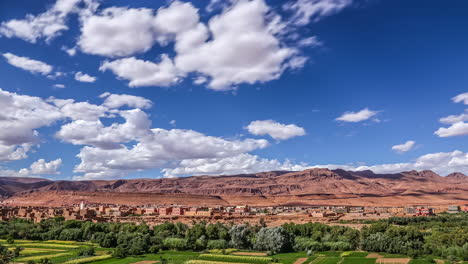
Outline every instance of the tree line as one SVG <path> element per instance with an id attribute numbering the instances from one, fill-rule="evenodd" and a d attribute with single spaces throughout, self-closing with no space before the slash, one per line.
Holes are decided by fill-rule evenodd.
<path id="1" fill-rule="evenodd" d="M 468 214 L 458 214 L 433 217 L 393 218 L 377 221 L 359 230 L 344 226 L 334 226 L 318 223 L 295 224 L 288 223 L 278 227 L 266 227 L 264 220 L 255 225 L 246 224 L 194 222 L 190 225 L 168 222 L 151 227 L 146 224 L 120 223 L 95 223 L 71 220 L 65 221 L 62 216 L 35 223 L 21 219 L 15 219 L 8 221 L 0 221 L 0 236 L 9 239 L 90 241 L 96 243 L 105 248 L 114 248 L 113 253 L 116 258 L 147 253 L 157 253 L 163 250 L 185 250 L 200 251 L 216 249 L 221 251 L 230 248 L 266 251 L 271 254 L 283 252 L 306 251 L 310 254 L 320 251 L 345 251 L 358 249 L 373 252 L 383 252 L 403 254 L 412 257 L 431 255 L 439 256 L 453 260 L 468 260 Z"/>

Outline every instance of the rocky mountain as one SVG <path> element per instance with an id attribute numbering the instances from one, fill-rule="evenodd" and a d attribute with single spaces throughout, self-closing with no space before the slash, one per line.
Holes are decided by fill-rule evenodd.
<path id="1" fill-rule="evenodd" d="M 79 181 L 52 181 L 43 179 L 21 178 L 0 178 L 0 194 L 4 199 L 3 203 L 40 205 L 45 204 L 74 203 L 82 199 L 92 202 L 126 203 L 137 204 L 153 203 L 204 204 L 224 204 L 245 203 L 262 205 L 285 204 L 380 204 L 385 205 L 395 204 L 468 203 L 468 177 L 461 173 L 454 173 L 444 177 L 430 171 L 409 171 L 392 174 L 376 174 L 371 171 L 351 171 L 322 169 L 318 168 L 298 172 L 276 171 L 250 174 L 213 176 L 200 176 L 154 179 L 134 179 Z"/>

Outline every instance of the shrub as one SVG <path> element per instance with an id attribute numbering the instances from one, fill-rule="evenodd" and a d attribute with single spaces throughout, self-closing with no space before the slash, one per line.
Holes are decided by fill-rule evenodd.
<path id="1" fill-rule="evenodd" d="M 84 247 L 86 248 L 82 248 L 78 251 L 77 255 L 80 256 L 93 256 L 95 255 L 95 251 L 94 247 Z"/>
<path id="2" fill-rule="evenodd" d="M 167 238 L 163 240 L 163 246 L 168 249 L 178 250 L 182 250 L 187 249 L 187 241 L 186 239 L 178 238 Z"/>
<path id="3" fill-rule="evenodd" d="M 207 248 L 210 249 L 226 249 L 228 246 L 228 242 L 226 240 L 220 239 L 218 240 L 209 240 L 207 244 Z"/>

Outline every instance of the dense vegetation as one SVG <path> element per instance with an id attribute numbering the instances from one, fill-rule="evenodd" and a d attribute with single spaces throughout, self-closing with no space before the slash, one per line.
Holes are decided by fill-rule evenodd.
<path id="1" fill-rule="evenodd" d="M 306 251 L 310 254 L 319 251 L 345 251 L 359 249 L 372 252 L 382 252 L 402 254 L 414 257 L 426 255 L 433 255 L 452 260 L 468 260 L 468 214 L 434 216 L 433 217 L 393 218 L 379 221 L 364 227 L 361 231 L 343 226 L 333 226 L 317 223 L 297 224 L 289 223 L 279 227 L 265 227 L 261 221 L 258 225 L 241 225 L 199 222 L 189 226 L 181 223 L 165 223 L 152 228 L 145 224 L 115 223 L 98 223 L 74 221 L 65 221 L 60 217 L 35 223 L 19 219 L 0 222 L 0 236 L 7 239 L 52 240 L 90 241 L 98 244 L 104 248 L 114 248 L 113 257 L 125 257 L 129 255 L 138 255 L 146 253 L 156 253 L 162 250 L 186 250 L 201 251 L 211 249 L 217 249 L 221 252 L 229 248 L 248 249 L 266 251 L 271 254 L 283 252 Z M 79 253 L 83 256 L 94 256 L 93 248 L 89 248 Z M 5 254 L 14 254 L 5 250 Z"/>

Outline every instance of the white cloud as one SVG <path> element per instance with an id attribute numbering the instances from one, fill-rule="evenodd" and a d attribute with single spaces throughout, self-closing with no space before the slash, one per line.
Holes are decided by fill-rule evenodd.
<path id="1" fill-rule="evenodd" d="M 62 46 L 62 48 L 60 48 L 70 56 L 75 56 L 77 51 L 77 48 L 76 47 L 68 48 L 66 46 Z"/>
<path id="2" fill-rule="evenodd" d="M 138 137 L 138 143 L 130 147 L 122 145 L 118 148 L 110 149 L 105 149 L 94 146 L 89 146 L 82 148 L 78 156 L 82 162 L 75 168 L 75 172 L 85 174 L 79 179 L 94 179 L 108 177 L 121 177 L 126 175 L 131 172 L 159 168 L 163 168 L 173 163 L 177 163 L 183 160 L 190 159 L 206 159 L 230 157 L 234 156 L 257 149 L 267 147 L 269 143 L 265 140 L 259 140 L 247 139 L 242 141 L 236 140 L 227 140 L 215 137 L 207 136 L 192 130 L 184 130 L 174 129 L 170 130 L 158 129 L 151 129 L 149 135 Z"/>
<path id="3" fill-rule="evenodd" d="M 148 61 L 140 60 L 133 57 L 115 60 L 113 61 L 106 61 L 98 68 L 102 71 L 110 70 L 120 78 L 131 81 L 129 83 L 129 87 L 151 86 L 168 86 L 177 83 L 179 74 L 171 59 L 166 54 L 162 54 L 160 63 L 155 63 Z"/>
<path id="4" fill-rule="evenodd" d="M 298 45 L 302 47 L 313 47 L 322 46 L 323 44 L 316 36 L 312 36 L 312 37 L 305 38 L 298 41 Z"/>
<path id="5" fill-rule="evenodd" d="M 153 46 L 159 34 L 155 31 L 153 10 L 145 8 L 133 9 L 121 7 L 112 7 L 104 10 L 99 14 L 90 16 L 83 19 L 81 30 L 82 33 L 78 42 L 78 44 L 82 51 L 86 53 L 111 57 L 122 56 L 127 56 L 132 54 L 146 52 Z"/>
<path id="6" fill-rule="evenodd" d="M 379 112 L 370 110 L 367 108 L 366 108 L 362 110 L 357 112 L 349 112 L 351 111 L 346 112 L 336 119 L 336 120 L 346 122 L 360 122 L 368 119 L 374 116 Z"/>
<path id="7" fill-rule="evenodd" d="M 23 168 L 18 171 L 12 170 L 0 169 L 0 175 L 4 177 L 31 177 L 43 175 L 54 175 L 59 174 L 58 170 L 62 163 L 61 159 L 54 160 L 47 163 L 44 159 L 40 159 L 30 165 L 30 169 L 26 168 Z"/>
<path id="8" fill-rule="evenodd" d="M 146 61 L 132 57 L 103 62 L 101 71 L 110 70 L 120 78 L 129 80 L 129 87 L 150 86 L 167 86 L 176 84 L 180 78 L 192 73 L 197 74 L 196 84 L 201 84 L 204 79 L 210 88 L 216 90 L 229 90 L 242 83 L 252 84 L 266 82 L 279 78 L 286 68 L 301 68 L 308 59 L 299 55 L 299 49 L 287 46 L 278 32 L 284 31 L 285 24 L 281 22 L 281 17 L 273 13 L 263 0 L 242 0 L 231 3 L 221 14 L 211 17 L 206 25 L 200 21 L 199 10 L 190 3 L 175 1 L 168 6 L 158 9 L 156 13 L 150 9 L 143 8 L 137 9 L 114 7 L 106 9 L 99 14 L 83 19 L 82 32 L 79 42 L 79 46 L 83 52 L 111 57 L 127 56 L 148 51 L 156 42 L 163 46 L 174 41 L 175 55 L 173 59 L 162 53 L 160 62 Z M 311 39 L 304 41 L 303 45 L 310 45 Z"/>
<path id="9" fill-rule="evenodd" d="M 72 100 L 68 100 L 61 105 L 57 105 L 60 109 L 64 116 L 71 118 L 73 120 L 96 121 L 101 117 L 105 117 L 108 110 L 106 107 L 97 105 L 91 104 L 87 102 L 76 102 L 76 103 Z M 55 98 L 50 101 L 55 102 Z"/>
<path id="10" fill-rule="evenodd" d="M 251 84 L 269 81 L 279 78 L 287 65 L 288 60 L 294 57 L 298 53 L 296 49 L 285 47 L 279 38 L 274 35 L 280 25 L 274 24 L 266 19 L 272 12 L 263 0 L 245 1 L 238 1 L 219 15 L 212 17 L 206 26 L 201 23 L 196 23 L 197 19 L 193 21 L 193 27 L 177 33 L 175 48 L 177 54 L 174 60 L 177 67 L 186 72 L 196 72 L 210 78 L 209 88 L 216 90 L 227 90 L 238 84 L 245 83 Z"/>
<path id="11" fill-rule="evenodd" d="M 75 80 L 80 81 L 78 82 L 83 82 L 92 83 L 96 81 L 97 79 L 97 78 L 81 72 L 76 72 L 74 76 Z"/>
<path id="12" fill-rule="evenodd" d="M 109 177 L 121 177 L 136 171 L 172 167 L 183 160 L 204 159 L 223 159 L 236 156 L 269 146 L 269 141 L 262 139 L 246 139 L 242 140 L 228 139 L 210 136 L 191 130 L 152 128 L 150 119 L 140 108 L 149 108 L 153 103 L 141 97 L 128 95 L 114 95 L 107 93 L 100 96 L 104 101 L 100 106 L 86 102 L 76 102 L 72 99 L 59 99 L 51 97 L 46 100 L 36 97 L 15 94 L 0 90 L 0 103 L 4 111 L 0 115 L 0 161 L 7 161 L 25 159 L 31 148 L 39 143 L 39 134 L 36 129 L 50 125 L 56 121 L 60 120 L 64 121 L 56 135 L 61 141 L 83 146 L 78 155 L 82 162 L 75 167 L 75 172 L 82 174 L 79 178 L 86 179 Z M 54 174 L 61 164 L 61 160 L 50 162 L 39 160 L 32 165 L 30 169 L 23 169 L 19 171 L 1 171 L 11 175 L 19 175 Z M 123 118 L 126 122 L 106 125 L 100 120 L 104 118 Z M 121 106 L 138 107 L 130 110 L 120 110 Z"/>
<path id="13" fill-rule="evenodd" d="M 23 19 L 13 19 L 9 21 L 0 23 L 0 35 L 2 35 L 9 38 L 16 37 L 35 44 L 38 39 L 43 39 L 49 41 L 60 35 L 61 31 L 67 30 L 66 19 L 69 14 L 78 11 L 77 5 L 82 0 L 57 0 L 57 2 L 49 9 L 45 12 L 38 15 L 29 14 Z M 84 1 L 85 4 L 90 1 Z"/>
<path id="14" fill-rule="evenodd" d="M 44 175 L 59 174 L 58 170 L 60 167 L 62 163 L 62 159 L 58 159 L 48 162 L 47 162 L 43 159 L 39 159 L 39 160 L 30 165 L 31 171 L 30 169 L 30 174 L 37 175 Z"/>
<path id="15" fill-rule="evenodd" d="M 3 55 L 7 60 L 7 62 L 11 65 L 33 73 L 38 73 L 43 75 L 47 75 L 52 72 L 53 68 L 52 66 L 46 63 L 36 60 L 31 59 L 27 57 L 23 57 L 15 55 L 11 53 L 4 53 Z"/>
<path id="16" fill-rule="evenodd" d="M 0 161 L 11 161 L 24 159 L 28 157 L 28 153 L 31 149 L 33 145 L 32 143 L 12 144 L 8 144 L 1 142 L 0 145 Z"/>
<path id="17" fill-rule="evenodd" d="M 62 115 L 56 107 L 46 103 L 41 98 L 11 93 L 0 89 L 0 104 L 2 107 L 2 113 L 0 113 L 0 144 L 0 160 L 5 161 L 22 159 L 27 157 L 27 153 L 31 147 L 39 143 L 39 134 L 36 129 L 50 125 L 55 121 L 61 119 Z"/>
<path id="18" fill-rule="evenodd" d="M 291 19 L 292 23 L 303 26 L 312 22 L 316 22 L 327 16 L 329 16 L 339 12 L 352 4 L 352 0 L 298 0 L 293 3 L 292 1 L 287 3 L 282 7 L 286 10 L 293 11 L 294 13 Z"/>
<path id="19" fill-rule="evenodd" d="M 453 102 L 458 103 L 462 102 L 466 105 L 468 105 L 468 91 L 467 93 L 463 93 L 456 96 L 452 98 Z"/>
<path id="20" fill-rule="evenodd" d="M 442 127 L 440 128 L 436 131 L 433 133 L 440 137 L 444 137 L 461 136 L 468 135 L 468 123 L 463 122 L 462 120 L 451 125 L 450 127 L 446 128 Z"/>
<path id="21" fill-rule="evenodd" d="M 65 88 L 65 85 L 63 84 L 54 84 L 53 87 L 61 89 Z"/>
<path id="22" fill-rule="evenodd" d="M 100 95 L 101 98 L 106 98 L 103 104 L 103 106 L 110 108 L 119 108 L 126 105 L 126 106 L 136 108 L 141 108 L 143 109 L 152 107 L 152 103 L 151 101 L 147 99 L 142 97 L 124 94 L 111 94 L 107 92 Z"/>
<path id="23" fill-rule="evenodd" d="M 273 120 L 257 120 L 251 122 L 246 128 L 251 134 L 258 135 L 268 135 L 277 140 L 285 140 L 293 137 L 306 135 L 305 129 L 294 124 L 290 124 L 286 125 L 286 124 L 279 123 Z"/>
<path id="24" fill-rule="evenodd" d="M 402 153 L 410 151 L 415 145 L 416 142 L 414 141 L 408 141 L 402 144 L 392 146 L 392 150 L 396 151 L 397 152 Z"/>
<path id="25" fill-rule="evenodd" d="M 172 120 L 169 122 L 171 126 L 175 127 L 176 125 L 176 120 Z"/>
<path id="26" fill-rule="evenodd" d="M 403 171 L 416 170 L 431 170 L 442 175 L 446 175 L 455 172 L 461 172 L 468 175 L 468 153 L 456 150 L 452 152 L 446 152 L 432 153 L 421 156 L 414 161 L 405 163 L 383 164 L 368 166 L 331 165 L 318 165 L 313 167 L 318 167 L 341 168 L 351 170 L 371 170 L 377 173 L 395 173 Z"/>
<path id="27" fill-rule="evenodd" d="M 454 124 L 459 122 L 468 121 L 468 109 L 465 109 L 465 113 L 463 113 L 459 115 L 450 115 L 446 117 L 441 118 L 439 121 L 442 123 L 447 124 Z"/>
<path id="28" fill-rule="evenodd" d="M 105 149 L 114 149 L 124 147 L 120 144 L 136 140 L 150 134 L 150 128 L 151 122 L 145 113 L 139 109 L 134 109 L 126 111 L 121 111 L 120 115 L 127 121 L 122 124 L 115 123 L 107 127 L 99 120 L 76 120 L 70 123 L 63 125 L 56 135 L 56 137 L 64 141 L 77 145 L 90 145 Z"/>
<path id="29" fill-rule="evenodd" d="M 173 168 L 165 168 L 163 171 L 166 177 L 171 177 L 185 175 L 229 175 L 247 173 L 253 173 L 277 170 L 294 171 L 299 171 L 307 169 L 307 165 L 303 164 L 298 165 L 286 160 L 285 162 L 281 162 L 275 159 L 271 160 L 261 158 L 255 155 L 245 153 L 234 156 L 225 158 L 197 159 L 190 159 L 184 160 L 177 164 L 177 167 Z"/>

